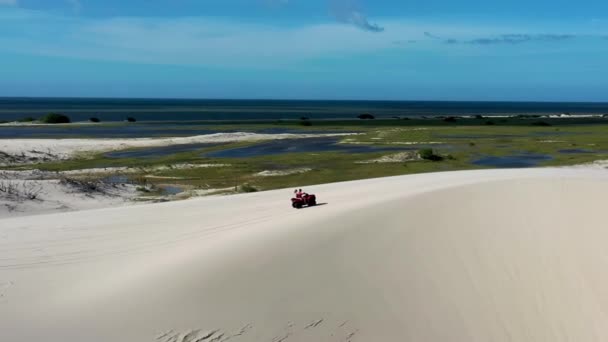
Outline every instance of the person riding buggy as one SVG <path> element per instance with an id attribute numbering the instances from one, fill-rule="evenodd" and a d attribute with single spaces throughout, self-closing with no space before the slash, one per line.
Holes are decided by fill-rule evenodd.
<path id="1" fill-rule="evenodd" d="M 292 207 L 295 208 L 300 209 L 304 206 L 308 206 L 308 207 L 317 205 L 316 204 L 316 196 L 313 194 L 308 194 L 302 191 L 302 189 L 299 189 L 294 191 L 295 196 L 292 200 Z"/>

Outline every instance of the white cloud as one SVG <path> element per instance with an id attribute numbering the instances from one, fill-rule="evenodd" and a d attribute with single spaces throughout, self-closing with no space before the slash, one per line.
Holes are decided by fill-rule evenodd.
<path id="1" fill-rule="evenodd" d="M 11 6 L 16 6 L 18 4 L 17 0 L 0 0 L 0 6 L 6 5 Z"/>
<path id="2" fill-rule="evenodd" d="M 81 11 L 82 7 L 80 0 L 66 0 L 71 7 L 72 7 L 73 11 L 77 13 Z"/>
<path id="3" fill-rule="evenodd" d="M 330 7 L 332 12 L 338 21 L 354 25 L 354 26 L 366 31 L 378 33 L 384 31 L 384 28 L 374 23 L 370 23 L 367 17 L 358 7 L 354 0 L 329 0 Z"/>
<path id="4" fill-rule="evenodd" d="M 117 18 L 95 19 L 80 17 L 51 15 L 47 13 L 17 9 L 0 13 L 0 19 L 7 29 L 0 33 L 0 52 L 9 51 L 38 55 L 67 57 L 91 60 L 119 61 L 155 64 L 190 65 L 235 68 L 297 68 L 301 64 L 323 58 L 343 59 L 354 55 L 369 56 L 380 54 L 390 50 L 409 51 L 417 49 L 434 52 L 445 51 L 454 54 L 474 47 L 454 49 L 441 41 L 425 39 L 424 32 L 432 32 L 437 35 L 463 40 L 507 33 L 533 33 L 506 27 L 497 27 L 477 25 L 437 24 L 421 23 L 402 20 L 383 20 L 386 31 L 381 35 L 363 33 L 357 27 L 333 23 L 319 24 L 289 28 L 245 23 L 235 20 L 199 17 L 183 18 Z M 398 41 L 417 41 L 411 44 L 394 44 Z"/>
<path id="5" fill-rule="evenodd" d="M 243 23 L 236 20 L 222 20 L 201 17 L 181 18 L 121 18 L 99 19 L 50 15 L 39 12 L 18 11 L 11 19 L 0 15 L 3 21 L 16 29 L 5 36 L 0 35 L 0 50 L 10 50 L 33 54 L 93 59 L 165 64 L 186 64 L 190 65 L 262 67 L 287 65 L 320 57 L 332 55 L 336 56 L 372 52 L 384 49 L 395 49 L 394 41 L 416 35 L 415 27 L 396 27 L 391 34 L 379 36 L 365 34 L 356 28 L 335 23 L 320 24 L 289 28 Z"/>

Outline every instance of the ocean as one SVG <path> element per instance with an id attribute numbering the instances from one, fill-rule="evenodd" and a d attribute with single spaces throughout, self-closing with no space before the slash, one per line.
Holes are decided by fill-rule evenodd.
<path id="1" fill-rule="evenodd" d="M 0 98 L 0 121 L 12 121 L 27 117 L 39 117 L 52 112 L 67 114 L 73 121 L 85 121 L 92 117 L 97 117 L 104 121 L 123 121 L 128 117 L 133 117 L 140 121 L 187 121 L 210 120 L 262 120 L 295 119 L 306 117 L 313 119 L 342 119 L 353 118 L 364 113 L 370 113 L 379 118 L 399 116 L 486 115 L 510 115 L 559 114 L 563 113 L 578 114 L 608 114 L 608 103 L 529 102 L 445 102 L 423 101 L 332 101 L 272 100 L 193 100 L 171 99 L 96 99 L 74 98 Z"/>

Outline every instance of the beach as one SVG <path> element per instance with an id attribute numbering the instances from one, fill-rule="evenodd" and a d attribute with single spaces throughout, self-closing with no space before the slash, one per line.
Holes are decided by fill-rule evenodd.
<path id="1" fill-rule="evenodd" d="M 592 168 L 547 168 L 519 170 L 491 170 L 433 173 L 321 185 L 303 189 L 317 195 L 321 206 L 296 211 L 289 206 L 290 189 L 221 197 L 0 220 L 0 328 L 5 339 L 12 341 L 41 339 L 53 341 L 372 341 L 602 341 L 608 338 L 604 268 L 606 232 L 602 201 L 608 189 L 608 173 Z"/>
<path id="2" fill-rule="evenodd" d="M 0 0 L 0 146 L 0 342 L 608 342 L 608 234 L 606 212 L 608 193 L 608 82 L 608 1 L 540 3 L 513 0 L 499 4 L 479 1 L 418 3 L 362 0 L 297 1 L 293 0 L 220 1 Z"/>

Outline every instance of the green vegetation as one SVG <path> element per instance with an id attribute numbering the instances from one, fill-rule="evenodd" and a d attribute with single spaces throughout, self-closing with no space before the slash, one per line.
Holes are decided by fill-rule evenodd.
<path id="1" fill-rule="evenodd" d="M 313 125 L 311 121 L 309 121 L 311 120 L 305 117 L 303 117 L 302 119 L 301 117 L 300 125 L 303 126 L 311 126 Z"/>
<path id="2" fill-rule="evenodd" d="M 239 187 L 240 192 L 249 193 L 256 192 L 260 191 L 257 188 L 249 184 L 244 184 Z"/>
<path id="3" fill-rule="evenodd" d="M 524 152 L 552 156 L 538 166 L 572 165 L 608 158 L 608 119 L 601 124 L 585 124 L 573 119 L 546 119 L 552 126 L 533 125 L 539 118 L 514 118 L 506 122 L 501 118 L 491 119 L 496 125 L 486 125 L 487 118 L 479 119 L 459 119 L 451 124 L 439 119 L 425 120 L 426 124 L 420 124 L 421 119 L 401 120 L 350 120 L 343 126 L 338 126 L 336 122 L 319 120 L 297 120 L 249 125 L 239 124 L 239 129 L 253 131 L 275 127 L 286 127 L 307 133 L 308 127 L 300 125 L 304 121 L 313 123 L 315 131 L 332 131 L 361 132 L 357 135 L 343 137 L 342 143 L 418 150 L 422 159 L 398 162 L 368 162 L 400 152 L 341 153 L 337 152 L 296 153 L 245 158 L 208 158 L 203 156 L 204 152 L 247 146 L 256 143 L 250 142 L 234 143 L 156 158 L 107 158 L 102 154 L 82 156 L 75 160 L 40 164 L 37 169 L 57 171 L 89 168 L 130 166 L 143 169 L 129 176 L 142 181 L 136 183 L 150 185 L 171 183 L 193 189 L 239 192 L 301 187 L 323 183 L 429 172 L 464 170 L 478 168 L 471 161 L 484 156 L 509 156 Z M 258 174 L 263 171 L 288 170 L 311 169 L 305 173 L 263 177 Z M 215 164 L 221 166 L 194 168 L 171 168 L 166 166 L 184 163 L 193 164 Z M 219 125 L 209 127 L 214 129 L 235 128 L 223 122 Z M 564 153 L 563 150 L 579 150 L 583 153 Z M 415 125 L 409 124 L 418 121 Z"/>
<path id="4" fill-rule="evenodd" d="M 89 120 L 90 122 L 99 123 L 101 120 L 99 118 L 95 117 L 91 117 Z"/>
<path id="5" fill-rule="evenodd" d="M 65 115 L 56 113 L 51 113 L 41 118 L 40 120 L 42 123 L 53 124 L 57 124 L 70 123 L 71 121 L 69 117 Z"/>
<path id="6" fill-rule="evenodd" d="M 128 122 L 133 123 L 137 121 L 136 119 L 132 117 L 129 117 L 125 120 Z"/>
<path id="7" fill-rule="evenodd" d="M 423 149 L 419 151 L 419 153 L 420 157 L 425 160 L 436 161 L 440 161 L 444 160 L 444 157 L 440 155 L 435 153 L 433 149 Z"/>
<path id="8" fill-rule="evenodd" d="M 547 122 L 543 121 L 536 121 L 532 123 L 533 126 L 537 126 L 546 127 L 551 126 L 551 124 Z"/>
<path id="9" fill-rule="evenodd" d="M 19 122 L 32 122 L 36 121 L 36 119 L 32 117 L 24 117 L 26 118 L 22 118 L 17 121 Z"/>
<path id="10" fill-rule="evenodd" d="M 362 114 L 358 116 L 359 119 L 364 120 L 371 120 L 375 119 L 375 116 L 371 114 Z"/>
<path id="11" fill-rule="evenodd" d="M 558 126 L 599 125 L 608 125 L 608 117 L 580 118 L 575 117 L 567 118 L 542 118 L 539 116 L 522 116 L 513 117 L 481 117 L 484 119 L 474 118 L 462 118 L 454 117 L 446 122 L 447 117 L 410 118 L 404 117 L 367 119 L 357 120 L 311 120 L 315 127 L 315 130 L 321 127 L 339 127 L 345 129 L 361 129 L 387 127 L 449 127 L 458 126 L 467 127 L 486 126 L 486 122 L 492 122 L 497 126 L 537 126 L 539 122 L 543 122 L 551 126 Z M 262 121 L 256 122 L 257 125 L 278 126 L 297 126 L 300 120 L 276 120 L 274 121 Z M 224 125 L 248 125 L 248 122 L 238 121 L 226 121 L 220 123 Z M 210 122 L 206 124 L 211 125 L 215 123 Z"/>

